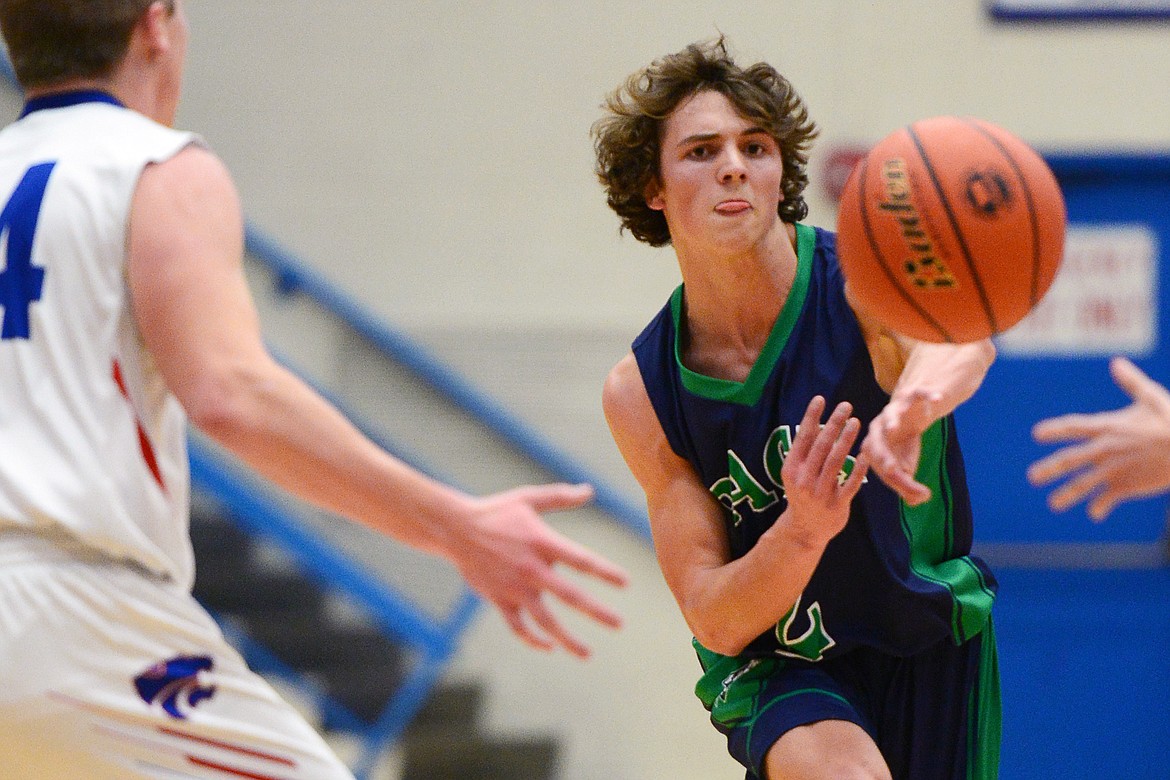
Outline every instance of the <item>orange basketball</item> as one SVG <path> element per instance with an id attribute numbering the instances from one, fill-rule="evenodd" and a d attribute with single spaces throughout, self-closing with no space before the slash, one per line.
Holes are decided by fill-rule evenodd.
<path id="1" fill-rule="evenodd" d="M 838 257 L 855 305 L 891 330 L 917 339 L 935 342 L 970 342 L 1008 330 L 1033 309 L 1050 286 L 1062 260 L 1066 218 L 1063 196 L 1051 169 L 1032 148 L 1004 129 L 977 119 L 942 116 L 915 122 L 883 138 L 853 170 L 842 193 L 838 217 Z"/>

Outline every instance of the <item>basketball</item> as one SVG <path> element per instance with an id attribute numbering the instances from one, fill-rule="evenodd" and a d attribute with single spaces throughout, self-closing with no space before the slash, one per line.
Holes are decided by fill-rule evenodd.
<path id="1" fill-rule="evenodd" d="M 1034 308 L 1051 285 L 1062 259 L 1066 224 L 1064 200 L 1054 174 L 1038 153 L 1010 132 L 980 119 L 941 116 L 915 122 L 884 137 L 852 171 L 840 198 L 837 242 L 839 260 L 854 306 L 891 330 L 923 341 L 963 343 L 987 338 L 1011 328 Z"/>

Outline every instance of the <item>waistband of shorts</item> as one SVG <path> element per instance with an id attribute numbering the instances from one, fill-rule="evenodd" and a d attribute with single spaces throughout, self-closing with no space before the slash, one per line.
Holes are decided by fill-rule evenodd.
<path id="1" fill-rule="evenodd" d="M 31 529 L 14 526 L 0 526 L 0 570 L 24 564 L 81 564 L 95 566 L 109 566 L 127 569 L 153 580 L 167 583 L 171 578 L 166 575 L 156 572 L 139 562 L 132 559 L 115 556 L 86 544 L 62 531 L 50 529 Z"/>

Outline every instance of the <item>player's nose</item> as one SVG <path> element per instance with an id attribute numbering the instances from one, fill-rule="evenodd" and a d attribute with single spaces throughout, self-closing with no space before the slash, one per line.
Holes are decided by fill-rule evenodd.
<path id="1" fill-rule="evenodd" d="M 734 147 L 726 150 L 722 156 L 722 163 L 719 170 L 720 180 L 726 183 L 745 180 L 747 173 L 747 169 L 746 162 L 742 154 L 738 149 Z"/>

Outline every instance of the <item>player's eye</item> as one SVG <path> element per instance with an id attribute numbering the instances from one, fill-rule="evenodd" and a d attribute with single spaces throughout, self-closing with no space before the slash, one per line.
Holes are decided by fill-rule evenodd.
<path id="1" fill-rule="evenodd" d="M 689 150 L 686 156 L 691 159 L 700 160 L 709 159 L 713 154 L 712 149 L 708 146 L 697 146 Z"/>

